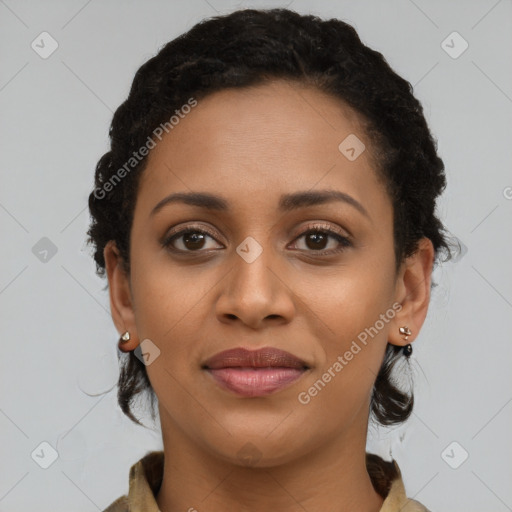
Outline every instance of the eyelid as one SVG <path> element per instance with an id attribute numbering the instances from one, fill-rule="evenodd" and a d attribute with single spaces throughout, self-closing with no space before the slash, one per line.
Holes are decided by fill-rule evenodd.
<path id="1" fill-rule="evenodd" d="M 181 234 L 181 233 L 194 230 L 203 231 L 212 237 L 216 239 L 218 234 L 212 230 L 208 227 L 203 225 L 197 224 L 187 224 L 183 227 L 176 227 L 167 233 L 166 232 L 165 238 L 169 238 L 177 234 Z"/>
<path id="2" fill-rule="evenodd" d="M 348 230 L 329 224 L 325 223 L 325 221 L 310 221 L 306 226 L 302 226 L 299 231 L 297 237 L 302 236 L 307 232 L 316 230 L 319 231 L 333 232 L 349 240 L 352 240 L 352 234 Z"/>

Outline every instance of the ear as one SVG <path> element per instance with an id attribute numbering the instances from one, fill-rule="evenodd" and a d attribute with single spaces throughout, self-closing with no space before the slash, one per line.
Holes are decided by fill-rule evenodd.
<path id="1" fill-rule="evenodd" d="M 112 239 L 106 245 L 104 249 L 104 256 L 106 269 L 108 278 L 111 313 L 115 325 L 121 336 L 127 330 L 130 334 L 130 340 L 123 344 L 123 350 L 129 351 L 135 349 L 138 345 L 138 338 L 136 328 L 129 277 L 123 267 L 123 260 L 115 243 Z"/>
<path id="2" fill-rule="evenodd" d="M 395 300 L 402 306 L 395 316 L 389 333 L 388 340 L 390 344 L 401 346 L 409 344 L 417 337 L 426 317 L 430 299 L 431 277 L 434 259 L 434 249 L 431 240 L 423 237 L 419 242 L 416 252 L 404 261 L 399 271 L 396 284 Z M 406 341 L 404 336 L 399 331 L 399 327 L 408 327 L 412 333 Z"/>

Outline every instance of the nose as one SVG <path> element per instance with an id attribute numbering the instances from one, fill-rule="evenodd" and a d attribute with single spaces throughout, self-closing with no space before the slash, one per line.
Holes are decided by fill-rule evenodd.
<path id="1" fill-rule="evenodd" d="M 236 252 L 233 253 L 233 260 L 231 269 L 222 281 L 222 288 L 216 304 L 216 314 L 219 321 L 223 323 L 234 323 L 239 322 L 253 329 L 260 329 L 271 323 L 276 325 L 289 323 L 295 314 L 295 302 L 294 293 L 286 279 L 286 275 L 282 267 L 272 255 L 271 249 L 264 249 L 254 261 L 248 262 Z"/>

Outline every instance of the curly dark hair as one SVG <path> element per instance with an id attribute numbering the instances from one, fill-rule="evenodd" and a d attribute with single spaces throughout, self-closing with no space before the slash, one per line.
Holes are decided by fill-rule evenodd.
<path id="1" fill-rule="evenodd" d="M 353 26 L 337 19 L 323 20 L 313 15 L 301 15 L 290 9 L 245 9 L 203 20 L 175 39 L 166 44 L 136 72 L 128 97 L 116 110 L 109 131 L 111 149 L 100 158 L 95 170 L 95 187 L 89 196 L 91 219 L 88 242 L 94 244 L 97 275 L 105 277 L 104 247 L 112 239 L 120 252 L 124 269 L 130 273 L 130 234 L 139 180 L 148 160 L 144 156 L 127 172 L 126 165 L 137 149 L 144 146 L 156 127 L 164 123 L 192 97 L 199 99 L 222 89 L 257 85 L 276 79 L 313 86 L 347 104 L 358 114 L 371 147 L 377 174 L 384 182 L 393 206 L 394 242 L 397 269 L 406 257 L 414 253 L 421 238 L 426 237 L 433 242 L 436 264 L 442 252 L 449 251 L 448 238 L 435 212 L 436 199 L 446 186 L 443 162 L 437 154 L 437 143 L 432 137 L 419 102 L 413 95 L 413 86 L 393 71 L 382 54 L 363 44 Z M 392 370 L 402 348 L 388 344 L 383 362 L 373 388 L 370 411 L 383 426 L 404 422 L 413 411 L 413 393 L 404 391 L 392 377 Z M 136 396 L 145 390 L 150 393 L 153 419 L 155 396 L 144 365 L 133 352 L 121 354 L 118 399 L 121 409 L 130 419 L 140 424 L 130 409 Z"/>

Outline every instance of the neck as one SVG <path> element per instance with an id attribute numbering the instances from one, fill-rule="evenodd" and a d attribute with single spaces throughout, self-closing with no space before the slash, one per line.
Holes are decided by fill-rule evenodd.
<path id="1" fill-rule="evenodd" d="M 379 512 L 384 499 L 375 491 L 366 468 L 365 457 L 367 422 L 363 426 L 357 425 L 330 443 L 319 444 L 307 454 L 286 463 L 265 467 L 243 467 L 235 462 L 222 459 L 201 448 L 174 424 L 170 418 L 161 410 L 161 418 L 164 446 L 164 470 L 162 484 L 156 500 L 161 512 L 197 511 L 222 512 L 233 510 L 244 512 L 266 512 L 271 509 L 286 512 L 347 512 L 355 510 L 363 512 Z"/>

